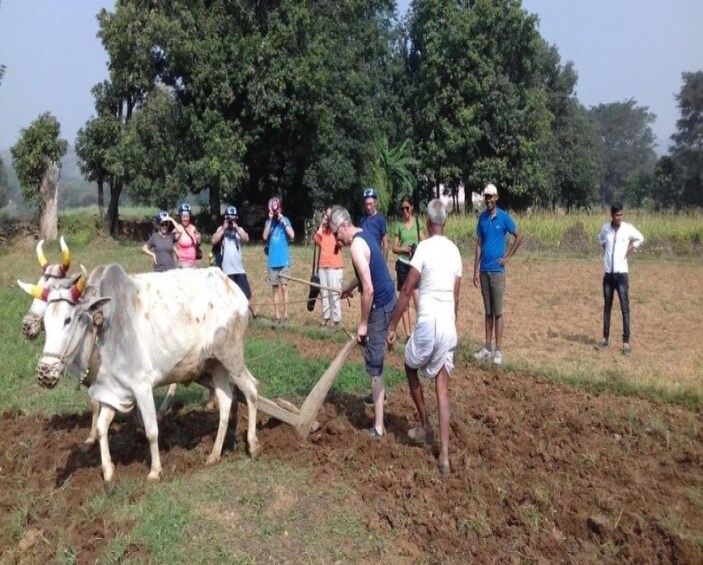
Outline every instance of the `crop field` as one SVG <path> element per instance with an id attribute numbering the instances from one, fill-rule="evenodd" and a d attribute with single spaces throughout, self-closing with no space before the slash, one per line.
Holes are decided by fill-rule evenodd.
<path id="1" fill-rule="evenodd" d="M 321 562 L 418 562 L 553 561 L 596 562 L 621 560 L 700 562 L 703 557 L 703 439 L 700 416 L 703 387 L 703 266 L 700 253 L 700 222 L 685 223 L 678 241 L 669 224 L 662 224 L 660 240 L 686 252 L 675 255 L 647 249 L 630 261 L 633 355 L 623 358 L 618 347 L 622 320 L 615 300 L 610 349 L 594 351 L 601 327 L 601 260 L 596 251 L 558 250 L 573 234 L 574 217 L 558 228 L 535 216 L 521 218 L 521 228 L 540 244 L 521 251 L 509 265 L 505 305 L 504 366 L 478 365 L 471 356 L 483 340 L 483 314 L 479 290 L 471 285 L 473 220 L 451 218 L 450 234 L 461 242 L 465 270 L 458 321 L 460 337 L 456 368 L 450 379 L 452 476 L 443 481 L 436 472 L 434 447 L 416 447 L 405 436 L 414 423 L 414 410 L 404 381 L 401 346 L 388 354 L 386 376 L 391 388 L 386 413 L 387 436 L 377 442 L 367 437 L 373 414 L 360 400 L 368 388 L 361 351 L 353 351 L 317 417 L 321 428 L 301 443 L 291 428 L 260 413 L 257 427 L 264 454 L 253 462 L 245 454 L 246 411 L 240 409 L 227 437 L 222 463 L 205 466 L 217 427 L 218 415 L 204 406 L 206 391 L 197 385 L 179 389 L 175 410 L 159 419 L 163 471 L 160 483 L 148 483 L 149 449 L 141 427 L 130 414 L 117 418 L 110 431 L 117 486 L 111 497 L 103 492 L 98 449 L 82 449 L 90 424 L 86 393 L 69 374 L 55 390 L 41 389 L 33 376 L 44 338 L 28 343 L 18 331 L 31 299 L 16 286 L 15 278 L 34 283 L 40 275 L 32 241 L 18 241 L 0 251 L 0 424 L 0 562 Z M 265 257 L 260 244 L 246 248 L 245 260 L 261 317 L 251 321 L 246 346 L 247 364 L 268 398 L 283 397 L 299 405 L 355 328 L 358 302 L 344 303 L 342 328 L 332 331 L 320 328 L 320 307 L 306 311 L 307 286 L 291 283 L 291 325 L 281 329 L 271 328 L 271 294 L 265 283 Z M 139 252 L 140 242 L 94 238 L 76 219 L 68 239 L 73 259 L 71 271 L 117 261 L 129 272 L 150 271 L 149 259 Z M 293 276 L 310 278 L 311 248 L 293 247 Z M 588 241 L 601 221 L 580 219 Z M 46 244 L 45 251 L 51 262 L 59 261 L 58 244 Z M 430 382 L 424 391 L 436 424 L 433 388 Z"/>

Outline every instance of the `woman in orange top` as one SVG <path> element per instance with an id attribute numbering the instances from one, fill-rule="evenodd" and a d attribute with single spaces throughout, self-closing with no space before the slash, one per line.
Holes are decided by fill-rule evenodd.
<path id="1" fill-rule="evenodd" d="M 328 219 L 332 206 L 327 206 L 321 223 L 315 235 L 315 241 L 320 249 L 320 254 L 318 275 L 321 285 L 341 291 L 343 276 L 343 259 L 341 251 L 337 246 L 336 238 L 329 228 Z M 340 295 L 322 288 L 321 292 L 323 316 L 323 326 L 339 325 L 341 318 L 341 312 Z"/>

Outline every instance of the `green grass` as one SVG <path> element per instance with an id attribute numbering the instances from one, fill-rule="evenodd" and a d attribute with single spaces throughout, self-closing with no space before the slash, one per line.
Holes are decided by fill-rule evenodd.
<path id="1" fill-rule="evenodd" d="M 703 212 L 662 213 L 626 211 L 625 221 L 634 224 L 645 237 L 646 242 L 642 252 L 653 251 L 665 241 L 669 241 L 673 246 L 673 250 L 686 254 L 689 245 L 700 245 L 703 241 Z M 579 223 L 583 225 L 588 241 L 592 243 L 592 253 L 600 253 L 596 241 L 598 232 L 603 224 L 609 220 L 609 212 L 601 213 L 591 213 L 581 212 L 568 214 L 540 211 L 529 214 L 525 213 L 516 213 L 512 214 L 521 232 L 535 239 L 542 250 L 558 250 L 569 230 Z M 459 242 L 474 242 L 476 218 L 470 215 L 451 215 L 448 220 L 446 229 L 448 237 Z"/>

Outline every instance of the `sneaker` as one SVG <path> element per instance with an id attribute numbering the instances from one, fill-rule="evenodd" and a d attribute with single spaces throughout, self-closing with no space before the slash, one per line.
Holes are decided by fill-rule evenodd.
<path id="1" fill-rule="evenodd" d="M 418 425 L 408 431 L 408 437 L 412 440 L 417 443 L 425 443 L 431 446 L 434 442 L 434 432 L 432 428 L 426 429 L 419 425 Z"/>
<path id="2" fill-rule="evenodd" d="M 630 344 L 628 343 L 623 343 L 622 352 L 623 355 L 625 356 L 629 356 L 631 353 L 632 349 Z"/>
<path id="3" fill-rule="evenodd" d="M 502 355 L 500 351 L 498 350 L 497 350 L 493 358 L 493 364 L 496 365 L 501 365 L 502 363 Z"/>
<path id="4" fill-rule="evenodd" d="M 489 361 L 491 358 L 491 352 L 489 349 L 484 346 L 481 350 L 473 355 L 476 360 L 481 361 Z"/>
<path id="5" fill-rule="evenodd" d="M 367 396 L 363 397 L 363 403 L 367 406 L 373 407 L 374 405 L 372 393 L 369 393 Z M 384 401 L 384 405 L 388 404 L 389 395 L 387 391 L 385 394 Z"/>
<path id="6" fill-rule="evenodd" d="M 607 339 L 606 341 L 605 339 L 601 341 L 600 341 L 595 345 L 595 349 L 597 350 L 601 350 L 608 347 L 609 343 Z"/>
<path id="7" fill-rule="evenodd" d="M 369 435 L 374 439 L 378 439 L 386 435 L 386 433 L 385 428 L 383 431 L 379 432 L 374 425 L 369 431 Z"/>

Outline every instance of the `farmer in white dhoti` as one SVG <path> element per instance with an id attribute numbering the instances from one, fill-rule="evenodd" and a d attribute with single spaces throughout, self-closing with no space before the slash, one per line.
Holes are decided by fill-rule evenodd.
<path id="1" fill-rule="evenodd" d="M 448 380 L 453 368 L 453 357 L 457 342 L 456 322 L 463 264 L 457 246 L 443 235 L 447 216 L 446 206 L 438 199 L 434 199 L 427 206 L 427 232 L 430 237 L 419 243 L 410 264 L 410 271 L 402 288 L 390 325 L 387 340 L 390 347 L 396 343 L 396 328 L 419 279 L 419 301 L 416 325 L 405 348 L 405 368 L 411 395 L 417 409 L 419 424 L 407 432 L 410 438 L 420 443 L 425 442 L 429 444 L 434 443 L 434 433 L 428 418 L 422 388 L 418 378 L 418 369 L 422 370 L 426 377 L 434 379 L 439 411 L 440 451 L 438 467 L 443 477 L 450 473 L 449 455 L 449 417 Z"/>

